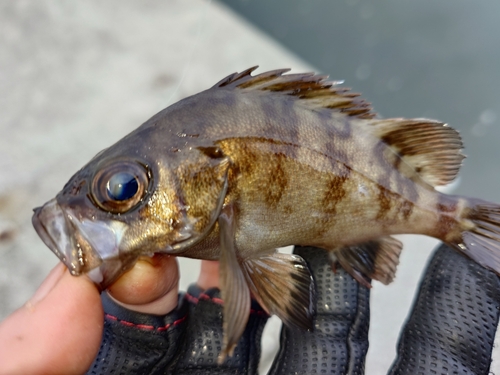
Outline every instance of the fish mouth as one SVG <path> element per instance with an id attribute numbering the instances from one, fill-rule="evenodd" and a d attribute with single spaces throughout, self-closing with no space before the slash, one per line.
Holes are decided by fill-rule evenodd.
<path id="1" fill-rule="evenodd" d="M 63 209 L 54 198 L 41 207 L 35 208 L 32 223 L 37 233 L 46 245 L 66 266 L 72 275 L 76 276 L 85 273 L 97 284 L 104 289 L 123 273 L 123 265 L 119 255 L 119 244 L 127 225 L 117 221 L 105 222 L 80 219 L 69 209 Z"/>
<path id="2" fill-rule="evenodd" d="M 49 247 L 68 268 L 72 274 L 79 275 L 82 271 L 84 265 L 82 260 L 78 260 L 78 251 L 73 244 L 70 233 L 75 230 L 74 226 L 66 218 L 65 212 L 60 208 L 55 199 L 48 202 L 42 207 L 38 207 L 34 209 L 34 214 L 32 218 L 33 225 L 37 233 L 45 244 Z"/>

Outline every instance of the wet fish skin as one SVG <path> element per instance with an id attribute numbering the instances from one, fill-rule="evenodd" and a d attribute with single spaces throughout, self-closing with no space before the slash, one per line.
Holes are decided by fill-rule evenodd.
<path id="1" fill-rule="evenodd" d="M 283 74 L 288 70 L 279 70 L 252 76 L 253 68 L 228 76 L 210 89 L 181 101 L 163 110 L 133 132 L 96 156 L 73 177 L 55 199 L 35 211 L 33 222 L 43 240 L 75 274 L 88 273 L 104 288 L 134 264 L 139 256 L 162 252 L 188 257 L 221 261 L 221 287 L 224 300 L 224 355 L 230 354 L 237 342 L 248 318 L 250 292 L 269 313 L 275 313 L 287 324 L 310 329 L 315 287 L 306 265 L 300 257 L 275 253 L 275 248 L 290 245 L 317 246 L 330 252 L 332 263 L 338 262 L 365 286 L 370 277 L 388 284 L 394 278 L 402 244 L 389 235 L 408 233 L 429 235 L 444 241 L 496 273 L 500 272 L 500 209 L 498 205 L 476 199 L 440 194 L 433 187 L 452 182 L 462 163 L 462 143 L 458 132 L 438 121 L 426 119 L 377 119 L 367 102 L 324 77 L 311 74 Z M 111 202 L 108 185 L 120 172 L 134 177 L 139 187 L 134 195 L 118 186 L 119 194 L 125 193 L 127 199 Z"/>

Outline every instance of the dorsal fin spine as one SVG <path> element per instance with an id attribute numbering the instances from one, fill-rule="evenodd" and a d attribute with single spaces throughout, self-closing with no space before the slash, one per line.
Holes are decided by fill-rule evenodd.
<path id="1" fill-rule="evenodd" d="M 266 91 L 271 92 L 275 95 L 283 95 L 294 97 L 299 104 L 314 110 L 323 108 L 342 113 L 348 116 L 364 119 L 369 119 L 374 118 L 376 114 L 372 112 L 371 105 L 359 97 L 359 94 L 350 92 L 348 88 L 338 87 L 339 81 L 328 81 L 328 76 L 322 75 L 315 75 L 314 73 L 284 74 L 290 69 L 281 69 L 267 72 L 252 76 L 251 73 L 258 67 L 252 67 L 240 73 L 235 73 L 218 82 L 213 88 L 235 89 L 245 91 Z"/>

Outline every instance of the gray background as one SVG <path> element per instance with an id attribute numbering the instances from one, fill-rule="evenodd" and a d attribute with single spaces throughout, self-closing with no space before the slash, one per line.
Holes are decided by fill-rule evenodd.
<path id="1" fill-rule="evenodd" d="M 469 2 L 460 0 L 438 1 L 294 1 L 235 1 L 229 4 L 250 19 L 251 24 L 219 3 L 199 0 L 120 0 L 73 2 L 58 0 L 0 0 L 0 319 L 25 303 L 57 260 L 37 237 L 31 226 L 31 209 L 53 197 L 72 174 L 100 150 L 122 137 L 167 105 L 210 86 L 229 73 L 260 64 L 260 71 L 291 66 L 295 72 L 314 69 L 330 75 L 332 79 L 346 79 L 346 85 L 363 94 L 383 116 L 432 117 L 440 119 L 461 130 L 468 154 L 456 192 L 500 202 L 497 145 L 499 140 L 500 92 L 499 4 L 493 1 Z M 417 236 L 402 236 L 405 246 L 396 281 L 388 287 L 375 283 L 372 294 L 372 316 L 367 374 L 383 374 L 392 361 L 399 328 L 406 318 L 421 271 L 436 241 Z M 278 319 L 265 330 L 263 362 L 268 363 L 277 347 Z M 197 277 L 198 263 L 181 259 L 182 288 Z"/>

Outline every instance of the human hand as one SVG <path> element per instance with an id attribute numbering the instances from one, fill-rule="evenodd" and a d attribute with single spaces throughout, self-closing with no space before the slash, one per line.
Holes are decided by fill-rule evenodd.
<path id="1" fill-rule="evenodd" d="M 221 342 L 221 309 L 218 291 L 214 288 L 202 293 L 202 288 L 191 287 L 190 292 L 172 312 L 162 316 L 133 312 L 143 305 L 154 306 L 156 301 L 134 300 L 134 292 L 137 297 L 150 286 L 145 280 L 164 274 L 166 269 L 177 270 L 175 261 L 169 261 L 152 268 L 144 264 L 120 284 L 115 284 L 115 297 L 128 299 L 128 310 L 104 294 L 103 299 L 106 312 L 104 336 L 98 355 L 88 373 L 104 373 L 111 368 L 129 373 L 221 374 L 226 373 L 255 373 L 259 357 L 260 334 L 267 318 L 255 305 L 247 328 L 232 358 L 228 358 L 224 365 L 219 367 L 215 365 Z M 389 374 L 440 373 L 488 373 L 493 340 L 498 320 L 500 285 L 498 277 L 442 245 L 432 259 L 424 278 L 412 313 L 402 332 L 396 360 Z M 314 275 L 318 291 L 318 309 L 313 333 L 284 327 L 282 334 L 280 350 L 269 374 L 309 373 L 325 371 L 336 374 L 364 373 L 364 358 L 368 347 L 367 336 L 369 321 L 369 290 L 361 286 L 340 268 L 334 275 L 327 264 L 325 251 L 309 248 L 297 248 L 296 252 L 307 260 Z M 215 281 L 216 269 L 203 272 L 206 278 L 198 281 L 206 287 Z M 83 311 L 75 316 L 88 318 L 99 316 L 102 323 L 102 313 L 82 315 Z M 89 352 L 97 352 L 95 341 L 88 346 L 79 345 L 79 349 L 93 347 Z M 67 326 L 75 329 L 74 316 Z M 0 330 L 1 341 L 4 341 L 3 328 L 7 320 Z M 72 352 L 65 350 L 66 358 L 71 358 Z M 167 281 L 157 291 L 169 285 Z M 95 289 L 90 295 L 97 295 Z"/>
<path id="2" fill-rule="evenodd" d="M 82 374 L 86 372 L 98 353 L 102 337 L 104 320 L 100 294 L 94 283 L 85 276 L 77 277 L 72 276 L 61 262 L 51 272 L 32 298 L 24 305 L 0 323 L 0 374 L 65 374 Z M 152 258 L 141 259 L 131 271 L 123 276 L 111 289 L 129 308 L 151 314 L 164 314 L 171 311 L 177 304 L 177 284 L 179 277 L 175 258 L 167 256 L 156 256 Z"/>
<path id="3" fill-rule="evenodd" d="M 103 312 L 98 291 L 94 284 L 85 277 L 77 278 L 71 276 L 64 265 L 60 262 L 51 272 L 31 299 L 24 305 L 4 320 L 0 325 L 0 374 L 81 374 L 89 367 L 98 351 L 103 327 Z"/>

